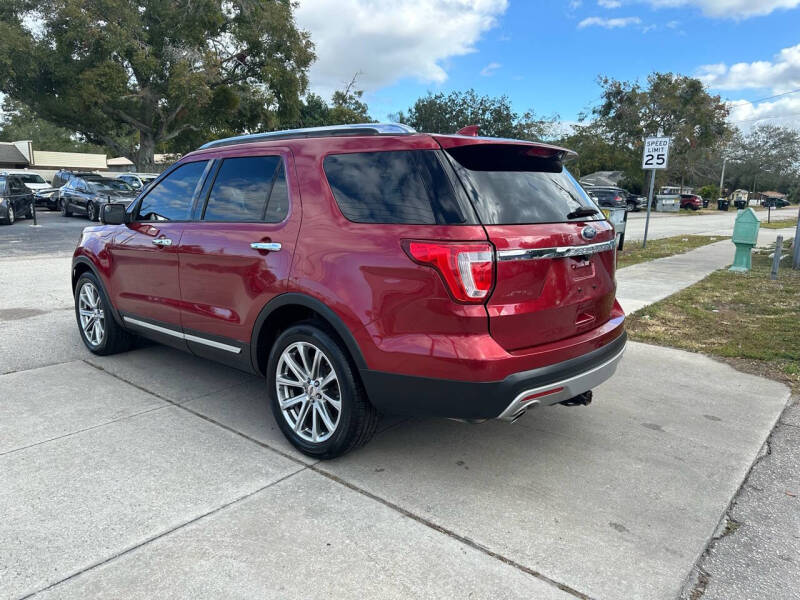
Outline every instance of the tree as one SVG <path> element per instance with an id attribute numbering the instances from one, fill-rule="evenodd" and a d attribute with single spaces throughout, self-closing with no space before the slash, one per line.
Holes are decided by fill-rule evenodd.
<path id="1" fill-rule="evenodd" d="M 0 7 L 0 90 L 29 106 L 41 118 L 83 135 L 90 142 L 101 144 L 134 161 L 139 169 L 150 170 L 156 147 L 180 138 L 186 142 L 236 132 L 266 129 L 299 116 L 300 98 L 307 86 L 307 69 L 314 57 L 309 35 L 295 26 L 289 0 L 139 0 L 4 0 Z"/>
<path id="2" fill-rule="evenodd" d="M 86 142 L 76 133 L 55 125 L 38 117 L 25 105 L 6 97 L 2 103 L 3 118 L 0 124 L 0 141 L 10 142 L 22 140 L 31 140 L 36 148 L 54 151 L 104 153 L 107 149 Z"/>
<path id="3" fill-rule="evenodd" d="M 356 88 L 358 72 L 344 89 L 335 91 L 332 96 L 331 106 L 319 95 L 310 92 L 306 97 L 300 108 L 299 115 L 299 121 L 285 124 L 286 128 L 295 127 L 314 127 L 330 125 L 365 123 L 374 122 L 369 115 L 367 104 L 362 101 L 363 91 Z"/>
<path id="4" fill-rule="evenodd" d="M 733 189 L 741 188 L 752 190 L 775 190 L 789 194 L 800 185 L 800 132 L 793 128 L 769 124 L 760 124 L 745 134 L 738 131 L 728 149 L 728 166 L 726 176 L 726 187 Z"/>
<path id="5" fill-rule="evenodd" d="M 418 99 L 406 113 L 401 112 L 392 116 L 392 120 L 409 125 L 419 131 L 434 133 L 451 134 L 468 125 L 479 125 L 479 135 L 531 140 L 541 140 L 553 137 L 557 116 L 538 119 L 532 109 L 520 115 L 513 111 L 509 98 L 505 95 L 497 97 L 479 96 L 473 88 L 463 92 L 454 91 L 446 95 L 442 93 L 434 94 L 430 92 L 425 96 Z"/>
<path id="6" fill-rule="evenodd" d="M 578 178 L 599 171 L 625 171 L 627 179 L 629 173 L 641 174 L 637 169 L 637 157 L 632 149 L 623 145 L 613 143 L 608 133 L 596 121 L 585 125 L 578 125 L 573 127 L 573 132 L 557 141 L 557 144 L 578 152 L 578 158 L 569 164 L 569 168 Z M 625 188 L 638 192 L 643 184 L 635 179 L 626 183 Z"/>
<path id="7" fill-rule="evenodd" d="M 598 79 L 602 90 L 601 103 L 591 110 L 597 121 L 608 133 L 613 143 L 622 145 L 632 150 L 635 155 L 641 155 L 644 137 L 660 134 L 671 138 L 668 176 L 675 180 L 692 180 L 698 177 L 708 178 L 708 162 L 730 138 L 733 133 L 726 121 L 729 110 L 719 96 L 710 95 L 698 79 L 670 73 L 652 73 L 644 86 L 637 82 L 624 82 L 605 77 Z"/>

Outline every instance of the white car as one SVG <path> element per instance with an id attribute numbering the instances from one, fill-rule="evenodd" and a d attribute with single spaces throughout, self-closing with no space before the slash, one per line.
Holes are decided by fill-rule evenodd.
<path id="1" fill-rule="evenodd" d="M 117 175 L 116 179 L 120 179 L 131 186 L 135 191 L 140 192 L 160 175 L 156 173 L 124 173 Z"/>
<path id="2" fill-rule="evenodd" d="M 3 170 L 0 175 L 16 175 L 23 183 L 27 188 L 34 192 L 46 189 L 50 189 L 51 185 L 39 174 L 33 171 L 27 170 Z"/>

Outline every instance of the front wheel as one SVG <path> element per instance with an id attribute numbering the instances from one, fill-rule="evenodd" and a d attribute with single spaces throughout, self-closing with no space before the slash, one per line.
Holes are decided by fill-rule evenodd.
<path id="1" fill-rule="evenodd" d="M 61 212 L 62 216 L 67 217 L 72 215 L 71 209 L 70 211 L 68 200 L 62 197 L 60 200 L 60 204 Z"/>
<path id="2" fill-rule="evenodd" d="M 273 345 L 268 363 L 267 380 L 271 408 L 279 427 L 290 442 L 300 451 L 315 458 L 326 459 L 337 457 L 366 443 L 374 434 L 377 424 L 377 412 L 370 402 L 343 346 L 315 322 L 307 322 L 290 327 L 280 335 Z"/>
<path id="3" fill-rule="evenodd" d="M 5 224 L 11 225 L 15 222 L 16 218 L 13 205 L 9 199 L 8 203 L 7 216 L 5 220 Z"/>
<path id="4" fill-rule="evenodd" d="M 88 272 L 80 276 L 75 288 L 75 312 L 82 340 L 88 349 L 93 353 L 99 355 L 109 355 L 125 351 L 130 348 L 133 336 L 125 330 L 116 322 L 112 313 L 110 301 L 97 278 L 92 273 Z"/>
<path id="5" fill-rule="evenodd" d="M 90 221 L 98 221 L 99 217 L 99 213 L 97 205 L 90 201 L 87 205 L 87 216 Z"/>

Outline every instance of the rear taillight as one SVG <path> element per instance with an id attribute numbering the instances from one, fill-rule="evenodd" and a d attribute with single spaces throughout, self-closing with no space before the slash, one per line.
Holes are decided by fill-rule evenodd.
<path id="1" fill-rule="evenodd" d="M 438 271 L 444 281 L 449 292 L 456 301 L 466 303 L 482 303 L 488 296 L 494 284 L 494 254 L 492 246 L 488 243 L 405 241 L 403 245 L 406 252 L 417 263 L 432 267 Z"/>

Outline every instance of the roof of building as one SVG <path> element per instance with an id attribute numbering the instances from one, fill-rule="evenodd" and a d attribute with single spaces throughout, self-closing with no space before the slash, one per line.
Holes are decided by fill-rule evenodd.
<path id="1" fill-rule="evenodd" d="M 582 185 L 597 186 L 616 187 L 623 176 L 623 171 L 598 171 L 579 178 Z"/>
<path id="2" fill-rule="evenodd" d="M 126 157 L 115 157 L 107 159 L 107 164 L 109 167 L 114 166 L 131 166 L 135 164 Z"/>
<path id="3" fill-rule="evenodd" d="M 73 168 L 90 170 L 99 169 L 106 169 L 106 154 L 60 152 L 56 152 L 33 150 L 33 163 L 36 167 L 47 168 Z"/>
<path id="4" fill-rule="evenodd" d="M 777 191 L 765 191 L 761 193 L 763 197 L 773 198 L 777 198 L 781 199 L 786 197 L 786 194 L 781 193 Z"/>
<path id="5" fill-rule="evenodd" d="M 5 142 L 0 142 L 0 163 L 18 165 L 27 165 L 29 164 L 27 159 L 13 143 Z"/>

